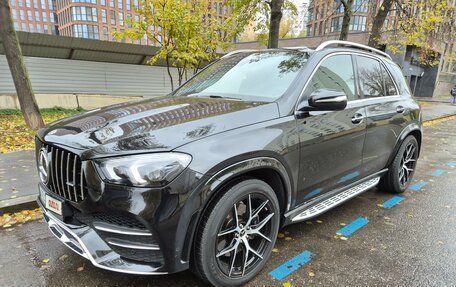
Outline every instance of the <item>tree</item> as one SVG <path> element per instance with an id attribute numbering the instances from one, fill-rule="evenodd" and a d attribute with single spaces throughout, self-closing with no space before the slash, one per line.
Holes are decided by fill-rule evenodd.
<path id="1" fill-rule="evenodd" d="M 212 12 L 210 2 L 206 0 L 191 0 L 187 1 L 175 0 L 141 0 L 135 10 L 139 18 L 126 21 L 129 28 L 122 31 L 113 33 L 116 38 L 138 40 L 146 37 L 154 42 L 159 48 L 158 52 L 147 63 L 152 65 L 161 60 L 165 60 L 172 91 L 174 88 L 174 83 L 172 67 L 175 67 L 177 71 L 178 85 L 181 85 L 189 70 L 197 71 L 204 62 L 209 62 L 217 58 L 217 48 L 225 50 L 233 43 L 233 39 L 240 31 L 235 24 L 236 16 L 235 12 L 222 23 L 218 18 L 206 16 Z"/>
<path id="2" fill-rule="evenodd" d="M 341 4 L 344 8 L 344 13 L 342 25 L 339 40 L 347 40 L 348 37 L 349 27 L 350 22 L 353 11 L 352 9 L 354 0 L 340 0 Z"/>
<path id="3" fill-rule="evenodd" d="M 293 15 L 297 15 L 297 9 L 293 2 L 289 0 L 232 0 L 230 1 L 234 11 L 237 11 L 238 16 L 237 23 L 240 27 L 246 27 L 253 19 L 257 19 L 257 25 L 256 30 L 263 31 L 268 31 L 268 35 L 267 48 L 278 48 L 278 43 L 280 35 L 280 24 L 285 11 Z"/>
<path id="4" fill-rule="evenodd" d="M 388 37 L 388 47 L 393 52 L 400 52 L 404 46 L 416 46 L 419 53 L 419 63 L 426 65 L 435 65 L 439 64 L 437 51 L 442 44 L 454 43 L 456 36 L 456 7 L 451 4 L 449 0 L 401 0 L 400 5 L 396 5 L 398 9 L 396 15 L 397 28 L 394 29 L 391 37 Z"/>
<path id="5" fill-rule="evenodd" d="M 17 35 L 13 25 L 13 21 L 11 16 L 11 12 L 8 0 L 0 0 L 0 37 L 2 40 L 7 60 L 15 86 L 20 105 L 21 110 L 26 123 L 29 128 L 36 130 L 44 125 L 44 123 L 36 102 L 23 58 Z"/>
<path id="6" fill-rule="evenodd" d="M 369 37 L 368 44 L 370 46 L 375 48 L 379 48 L 379 42 L 381 38 L 381 32 L 383 28 L 384 23 L 388 14 L 391 10 L 392 7 L 395 0 L 384 0 L 382 4 L 376 14 L 375 14 L 372 26 L 372 30 Z"/>

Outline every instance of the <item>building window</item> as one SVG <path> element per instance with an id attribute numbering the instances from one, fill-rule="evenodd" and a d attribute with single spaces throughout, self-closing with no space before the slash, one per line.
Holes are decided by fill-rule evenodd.
<path id="1" fill-rule="evenodd" d="M 39 8 L 38 1 L 39 0 L 33 0 L 33 4 L 34 8 Z"/>
<path id="2" fill-rule="evenodd" d="M 219 4 L 219 14 L 223 14 L 223 4 L 221 1 Z"/>
<path id="3" fill-rule="evenodd" d="M 27 27 L 25 23 L 21 23 L 21 31 L 27 31 Z"/>
<path id="4" fill-rule="evenodd" d="M 333 17 L 331 21 L 331 30 L 329 31 L 334 32 L 341 31 L 342 24 L 343 20 L 343 17 Z"/>
<path id="5" fill-rule="evenodd" d="M 91 21 L 96 22 L 97 20 L 97 9 L 92 7 L 82 7 L 76 6 L 78 7 L 72 7 L 71 10 L 71 16 L 73 21 Z"/>
<path id="6" fill-rule="evenodd" d="M 132 27 L 131 23 L 132 19 L 132 15 L 131 14 L 127 14 L 127 19 L 126 17 L 127 22 L 126 24 L 127 28 L 131 28 Z"/>
<path id="7" fill-rule="evenodd" d="M 42 10 L 46 9 L 46 2 L 47 1 L 43 0 L 41 2 L 41 9 L 44 9 Z"/>
<path id="8" fill-rule="evenodd" d="M 106 6 L 106 0 L 101 0 L 100 2 L 102 6 Z"/>
<path id="9" fill-rule="evenodd" d="M 18 5 L 19 7 L 23 7 L 23 0 L 18 0 Z"/>
<path id="10" fill-rule="evenodd" d="M 42 21 L 40 19 L 40 15 L 39 11 L 35 11 L 35 20 L 38 21 Z"/>
<path id="11" fill-rule="evenodd" d="M 43 22 L 47 22 L 48 21 L 47 16 L 47 12 L 42 12 L 42 20 Z"/>
<path id="12" fill-rule="evenodd" d="M 137 8 L 139 8 L 139 1 L 138 0 L 134 0 L 134 6 Z"/>
<path id="13" fill-rule="evenodd" d="M 353 16 L 351 19 L 349 29 L 352 31 L 366 31 L 366 16 Z"/>
<path id="14" fill-rule="evenodd" d="M 116 25 L 116 16 L 115 11 L 110 11 L 110 21 L 111 25 Z"/>
<path id="15" fill-rule="evenodd" d="M 124 14 L 121 12 L 120 11 L 118 15 L 119 19 L 118 17 L 119 21 L 119 25 L 121 26 L 124 26 Z"/>
<path id="16" fill-rule="evenodd" d="M 115 8 L 115 0 L 109 0 L 109 3 L 110 7 Z"/>
<path id="17" fill-rule="evenodd" d="M 72 3 L 84 3 L 93 4 L 97 4 L 97 0 L 71 0 Z"/>
<path id="18" fill-rule="evenodd" d="M 93 25 L 77 24 L 72 26 L 72 29 L 73 37 L 83 38 L 94 39 L 99 39 L 99 35 L 98 26 Z"/>
<path id="19" fill-rule="evenodd" d="M 14 28 L 17 32 L 19 30 L 19 26 L 18 23 L 15 22 L 14 24 Z"/>
<path id="20" fill-rule="evenodd" d="M 314 21 L 313 20 L 313 9 L 309 9 L 308 12 L 308 22 Z"/>
<path id="21" fill-rule="evenodd" d="M 51 13 L 50 16 L 50 22 L 53 23 L 55 22 L 55 13 Z"/>
<path id="22" fill-rule="evenodd" d="M 29 25 L 29 32 L 35 32 L 35 29 L 33 24 L 31 22 Z"/>
<path id="23" fill-rule="evenodd" d="M 37 24 L 37 31 L 38 33 L 42 33 L 42 28 L 41 24 Z"/>
<path id="24" fill-rule="evenodd" d="M 353 7 L 353 11 L 356 12 L 361 12 L 365 13 L 368 12 L 368 1 L 362 0 L 355 0 L 354 6 Z"/>
<path id="25" fill-rule="evenodd" d="M 131 9 L 131 0 L 126 0 L 126 7 L 129 12 Z"/>
<path id="26" fill-rule="evenodd" d="M 107 41 L 109 40 L 108 28 L 107 27 L 103 27 L 103 39 Z"/>
<path id="27" fill-rule="evenodd" d="M 17 20 L 17 11 L 16 10 L 12 10 L 12 15 L 14 20 Z"/>
<path id="28" fill-rule="evenodd" d="M 30 0 L 26 0 L 26 7 L 30 8 L 31 6 Z"/>
<path id="29" fill-rule="evenodd" d="M 334 8 L 336 13 L 344 13 L 344 7 L 341 2 L 340 0 L 336 1 L 334 3 Z"/>
<path id="30" fill-rule="evenodd" d="M 32 17 L 32 11 L 28 10 L 30 11 L 27 11 L 27 18 L 30 22 L 33 18 Z"/>
<path id="31" fill-rule="evenodd" d="M 216 12 L 217 12 L 217 3 L 213 3 L 213 11 Z"/>
<path id="32" fill-rule="evenodd" d="M 123 9 L 123 0 L 118 0 L 118 7 L 119 9 Z"/>
<path id="33" fill-rule="evenodd" d="M 14 7 L 15 5 L 15 0 L 10 0 L 11 7 Z"/>
<path id="34" fill-rule="evenodd" d="M 106 10 L 104 9 L 101 10 L 102 19 L 102 23 L 107 23 L 107 17 Z"/>
<path id="35" fill-rule="evenodd" d="M 48 8 L 51 10 L 55 9 L 53 7 L 53 1 L 52 0 L 48 0 Z"/>
<path id="36" fill-rule="evenodd" d="M 25 14 L 24 10 L 20 10 L 20 18 L 23 22 L 25 19 L 25 15 L 23 14 Z"/>

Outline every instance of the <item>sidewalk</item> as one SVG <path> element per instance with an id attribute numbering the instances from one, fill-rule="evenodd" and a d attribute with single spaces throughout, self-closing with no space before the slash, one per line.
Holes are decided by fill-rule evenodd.
<path id="1" fill-rule="evenodd" d="M 6 212 L 15 211 L 25 208 L 37 207 L 35 201 L 38 193 L 37 186 L 39 180 L 35 164 L 34 151 L 21 151 L 12 153 L 0 154 L 0 215 Z M 442 102 L 427 102 L 422 105 L 423 115 L 423 120 L 428 121 L 434 119 L 452 115 L 456 115 L 456 105 L 452 105 L 448 103 L 443 103 Z"/>

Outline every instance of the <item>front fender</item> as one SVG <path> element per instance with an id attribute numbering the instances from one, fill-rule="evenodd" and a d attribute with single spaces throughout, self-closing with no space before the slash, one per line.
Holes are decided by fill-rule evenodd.
<path id="1" fill-rule="evenodd" d="M 392 163 L 402 143 L 409 134 L 418 132 L 420 134 L 421 140 L 422 138 L 423 131 L 421 122 L 412 122 L 403 129 L 401 133 L 397 138 L 394 149 L 393 150 L 388 160 L 387 167 Z M 420 153 L 421 148 L 421 144 L 420 139 L 417 139 L 419 144 L 420 149 L 419 147 L 418 153 Z"/>

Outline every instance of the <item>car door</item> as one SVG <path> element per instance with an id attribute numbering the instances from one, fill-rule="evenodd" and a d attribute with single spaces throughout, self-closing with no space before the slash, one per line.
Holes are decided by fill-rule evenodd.
<path id="1" fill-rule="evenodd" d="M 393 80 L 389 71 L 381 61 L 374 57 L 360 55 L 355 56 L 355 62 L 359 76 L 358 78 L 360 95 L 363 99 L 364 104 L 366 108 L 366 117 L 367 131 L 363 154 L 363 166 L 362 173 L 368 176 L 385 168 L 388 160 L 393 151 L 396 142 L 403 128 L 406 124 L 406 120 L 404 116 L 408 113 L 406 99 L 401 97 L 398 92 L 398 88 Z"/>
<path id="2" fill-rule="evenodd" d="M 333 54 L 322 60 L 316 68 L 301 97 L 300 101 L 307 101 L 312 93 L 318 90 L 331 90 L 342 91 L 347 95 L 348 101 L 347 107 L 340 111 L 326 111 L 310 112 L 304 117 L 297 119 L 297 123 L 300 142 L 300 164 L 298 190 L 298 202 L 303 202 L 345 185 L 349 184 L 359 179 L 361 175 L 362 153 L 366 129 L 366 124 L 364 120 L 365 108 L 356 103 L 358 99 L 355 81 L 355 74 L 352 54 Z"/>

